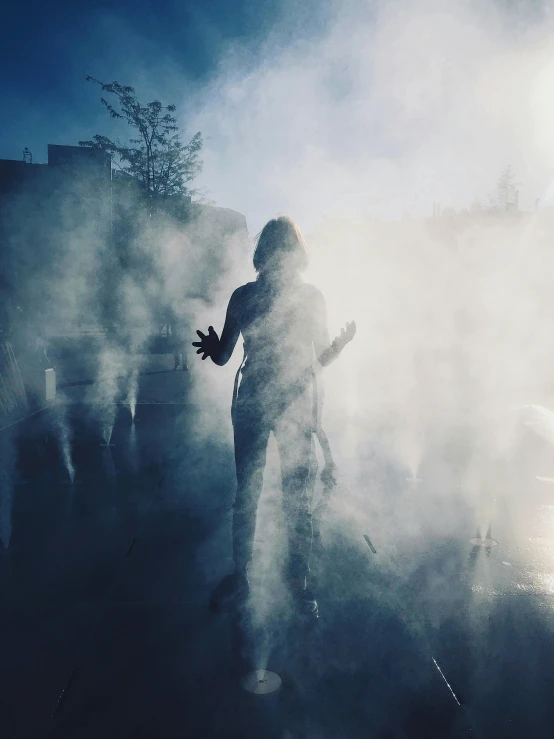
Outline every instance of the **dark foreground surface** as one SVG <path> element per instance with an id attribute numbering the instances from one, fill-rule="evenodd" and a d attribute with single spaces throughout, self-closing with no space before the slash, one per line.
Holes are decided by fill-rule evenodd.
<path id="1" fill-rule="evenodd" d="M 128 405 L 113 405 L 112 446 L 101 447 L 104 424 L 112 412 L 68 391 L 68 404 L 51 408 L 1 434 L 0 546 L 0 735 L 9 739 L 147 739 L 187 737 L 357 738 L 553 736 L 554 727 L 554 484 L 538 477 L 554 476 L 553 448 L 530 431 L 522 433 L 518 458 L 487 466 L 488 491 L 471 504 L 457 492 L 462 454 L 430 453 L 417 484 L 406 480 L 408 472 L 380 450 L 378 439 L 361 438 L 357 460 L 341 460 L 342 479 L 322 526 L 322 544 L 316 563 L 320 617 L 315 627 L 297 620 L 281 577 L 277 468 L 272 447 L 261 506 L 250 603 L 241 615 L 210 613 L 209 594 L 230 566 L 230 513 L 235 480 L 229 429 L 218 443 L 208 420 L 200 421 L 188 373 L 167 373 L 163 368 L 142 383 L 133 424 Z M 275 670 L 284 681 L 276 694 L 255 697 L 241 689 L 240 678 L 251 669 Z M 71 486 L 63 460 L 64 438 L 70 445 L 77 484 Z M 495 540 L 487 547 L 471 545 L 477 524 Z"/>

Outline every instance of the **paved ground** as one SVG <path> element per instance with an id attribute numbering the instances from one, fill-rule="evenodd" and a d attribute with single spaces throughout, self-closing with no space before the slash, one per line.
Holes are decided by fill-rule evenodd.
<path id="1" fill-rule="evenodd" d="M 68 382 L 65 405 L 53 407 L 0 435 L 3 473 L 0 477 L 0 624 L 1 736 L 10 739 L 159 739 L 183 737 L 305 737 L 323 739 L 370 737 L 551 737 L 554 718 L 554 484 L 543 478 L 554 477 L 553 448 L 529 427 L 523 427 L 515 460 L 485 461 L 488 490 L 472 502 L 458 487 L 467 430 L 429 452 L 419 471 L 420 481 L 407 481 L 408 471 L 386 454 L 378 438 L 364 436 L 355 459 L 340 458 L 340 484 L 322 527 L 322 547 L 313 566 L 319 577 L 320 620 L 314 629 L 295 619 L 280 573 L 282 558 L 277 461 L 272 443 L 259 517 L 251 603 L 241 618 L 208 611 L 209 593 L 230 566 L 230 512 L 234 486 L 229 421 L 216 404 L 199 422 L 203 389 L 193 393 L 189 373 L 171 373 L 172 357 L 161 358 L 142 369 L 134 423 L 127 404 L 103 406 L 91 403 L 90 386 Z M 253 668 L 277 671 L 284 683 L 276 694 L 251 696 L 240 688 L 240 677 Z M 71 487 L 63 453 L 64 439 L 69 445 L 76 483 Z M 483 538 L 491 525 L 489 548 L 471 545 L 478 525 Z M 102 445 L 107 420 L 114 418 L 109 448 Z"/>

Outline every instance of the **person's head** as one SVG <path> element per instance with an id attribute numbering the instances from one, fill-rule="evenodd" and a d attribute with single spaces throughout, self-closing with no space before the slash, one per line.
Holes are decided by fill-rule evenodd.
<path id="1" fill-rule="evenodd" d="M 308 265 L 308 254 L 304 239 L 299 229 L 291 219 L 284 216 L 280 216 L 269 221 L 264 227 L 258 236 L 253 258 L 253 263 L 258 274 L 271 275 L 296 273 L 305 269 Z"/>

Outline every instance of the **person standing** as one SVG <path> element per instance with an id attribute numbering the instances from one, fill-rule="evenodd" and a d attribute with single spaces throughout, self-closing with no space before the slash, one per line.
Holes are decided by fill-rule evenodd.
<path id="1" fill-rule="evenodd" d="M 248 591 L 247 569 L 252 553 L 258 502 L 261 494 L 269 433 L 274 432 L 280 456 L 284 509 L 289 552 L 286 575 L 294 600 L 300 612 L 317 615 L 317 602 L 308 585 L 309 561 L 312 537 L 310 487 L 311 467 L 313 463 L 313 433 L 318 430 L 313 364 L 314 354 L 321 365 L 326 366 L 337 358 L 345 344 L 353 338 L 356 328 L 352 321 L 334 342 L 330 344 L 324 296 L 317 288 L 303 281 L 300 273 L 308 266 L 308 256 L 304 240 L 296 224 L 285 216 L 269 221 L 258 236 L 253 258 L 257 279 L 236 289 L 230 299 L 221 338 L 210 325 L 207 335 L 197 330 L 200 341 L 192 343 L 204 360 L 208 357 L 219 366 L 227 364 L 241 333 L 244 341 L 245 358 L 237 376 L 232 408 L 237 486 L 233 510 L 233 545 L 234 571 L 223 580 L 215 591 L 219 603 L 245 596 Z"/>

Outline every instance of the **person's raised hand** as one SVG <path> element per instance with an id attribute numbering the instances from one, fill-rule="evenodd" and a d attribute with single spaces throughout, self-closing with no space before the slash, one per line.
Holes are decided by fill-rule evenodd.
<path id="1" fill-rule="evenodd" d="M 196 331 L 201 341 L 191 343 L 194 347 L 198 347 L 196 354 L 203 354 L 202 359 L 203 361 L 208 357 L 212 357 L 216 354 L 219 347 L 219 337 L 211 325 L 206 336 L 199 330 Z"/>
<path id="2" fill-rule="evenodd" d="M 355 320 L 347 323 L 345 328 L 341 329 L 341 333 L 335 340 L 335 341 L 341 351 L 347 343 L 348 343 L 352 340 L 356 332 L 356 325 Z"/>

